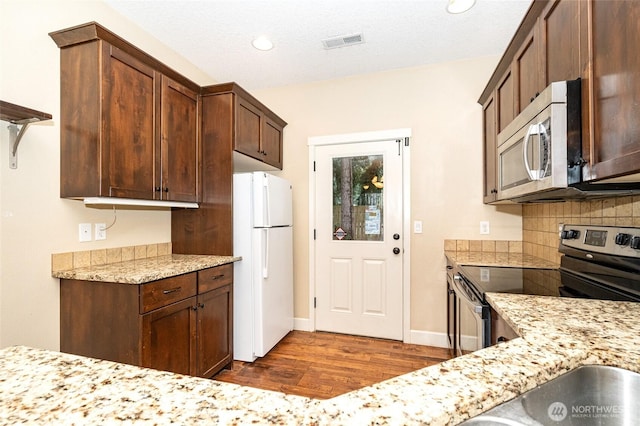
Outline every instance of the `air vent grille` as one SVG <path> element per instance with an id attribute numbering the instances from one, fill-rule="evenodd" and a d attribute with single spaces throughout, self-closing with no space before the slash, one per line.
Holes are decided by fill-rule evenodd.
<path id="1" fill-rule="evenodd" d="M 325 49 L 331 49 L 353 45 L 358 44 L 364 43 L 363 35 L 360 33 L 356 34 L 352 34 L 333 37 L 327 38 L 322 40 L 323 45 Z"/>

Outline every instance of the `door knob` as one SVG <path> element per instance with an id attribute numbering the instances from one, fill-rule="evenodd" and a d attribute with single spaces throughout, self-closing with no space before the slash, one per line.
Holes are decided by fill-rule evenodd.
<path id="1" fill-rule="evenodd" d="M 396 233 L 393 235 L 393 239 L 395 240 L 399 240 L 400 236 L 400 235 Z"/>
<path id="2" fill-rule="evenodd" d="M 393 253 L 397 255 L 398 254 L 400 253 L 400 248 L 396 247 L 393 248 Z"/>

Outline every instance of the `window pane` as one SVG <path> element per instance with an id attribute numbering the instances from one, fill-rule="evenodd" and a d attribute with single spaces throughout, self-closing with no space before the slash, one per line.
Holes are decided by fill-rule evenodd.
<path id="1" fill-rule="evenodd" d="M 384 188 L 383 155 L 372 155 L 369 156 L 343 157 L 333 158 L 333 240 L 383 241 L 384 228 L 383 215 L 383 192 Z"/>

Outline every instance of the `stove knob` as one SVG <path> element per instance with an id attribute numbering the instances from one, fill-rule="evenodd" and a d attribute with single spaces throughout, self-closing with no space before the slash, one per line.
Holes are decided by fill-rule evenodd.
<path id="1" fill-rule="evenodd" d="M 631 239 L 630 246 L 632 249 L 636 249 L 636 250 L 640 249 L 640 237 L 636 236 Z"/>
<path id="2" fill-rule="evenodd" d="M 578 230 L 563 230 L 561 233 L 561 238 L 569 240 L 578 238 L 580 233 Z"/>
<path id="3" fill-rule="evenodd" d="M 618 233 L 615 238 L 615 244 L 622 246 L 625 246 L 629 244 L 631 240 L 631 236 L 630 234 L 622 233 Z"/>

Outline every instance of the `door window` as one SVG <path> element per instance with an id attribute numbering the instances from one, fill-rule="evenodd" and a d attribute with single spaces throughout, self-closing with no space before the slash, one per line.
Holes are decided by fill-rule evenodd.
<path id="1" fill-rule="evenodd" d="M 383 211 L 384 186 L 383 155 L 368 155 L 364 156 L 333 157 L 333 233 L 332 240 L 337 241 L 383 241 L 384 232 Z"/>

